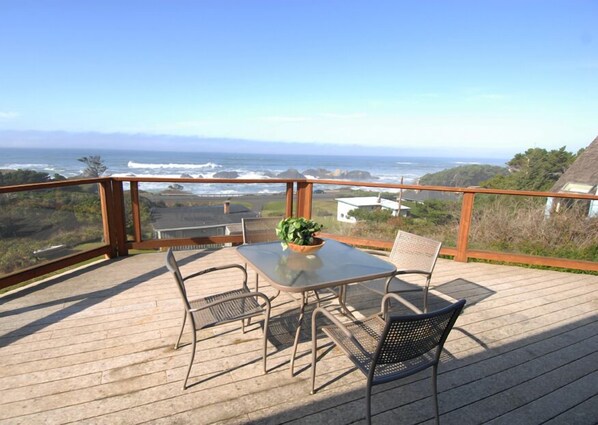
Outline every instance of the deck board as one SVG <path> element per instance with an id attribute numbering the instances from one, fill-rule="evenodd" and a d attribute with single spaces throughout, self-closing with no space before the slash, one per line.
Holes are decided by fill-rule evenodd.
<path id="1" fill-rule="evenodd" d="M 185 391 L 181 389 L 191 347 L 173 348 L 183 318 L 180 300 L 163 264 L 165 254 L 155 253 L 102 262 L 0 297 L 0 424 L 25 423 L 138 423 L 169 424 L 174 423 L 239 424 L 249 423 L 340 424 L 364 422 L 364 378 L 337 349 L 333 349 L 318 363 L 317 394 L 309 396 L 309 331 L 303 332 L 296 367 L 301 373 L 291 378 L 288 368 L 293 328 L 298 307 L 293 296 L 282 294 L 274 302 L 267 375 L 261 374 L 261 324 L 253 323 L 243 335 L 237 323 L 202 331 L 190 380 L 198 383 Z M 446 299 L 467 298 L 468 304 L 448 340 L 439 373 L 439 395 L 442 424 L 505 423 L 595 424 L 598 410 L 598 276 L 479 263 L 458 263 L 440 259 L 432 281 L 431 306 L 441 306 Z M 374 389 L 373 403 L 374 423 L 430 424 L 433 418 L 429 373 L 424 373 Z M 177 252 L 183 274 L 216 264 L 243 263 L 232 249 Z M 380 296 L 353 284 L 348 291 L 348 304 L 355 314 L 366 316 L 379 310 Z M 192 288 L 193 293 L 204 295 L 237 286 L 238 274 L 228 270 Z M 259 289 L 271 296 L 276 292 L 264 283 Z M 190 336 L 186 332 L 182 341 L 189 344 Z M 255 275 L 249 271 L 250 287 Z"/>

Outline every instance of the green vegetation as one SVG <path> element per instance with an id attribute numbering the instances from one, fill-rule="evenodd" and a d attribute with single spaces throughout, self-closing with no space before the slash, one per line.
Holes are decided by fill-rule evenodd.
<path id="1" fill-rule="evenodd" d="M 564 147 L 549 151 L 545 149 L 535 148 L 529 149 L 523 153 L 516 154 L 507 164 L 511 173 L 507 175 L 498 175 L 482 183 L 482 187 L 498 189 L 509 189 L 535 191 L 544 191 L 549 189 L 575 160 L 582 151 L 575 154 L 566 151 Z"/>
<path id="2" fill-rule="evenodd" d="M 50 258 L 57 249 L 42 251 L 51 247 L 59 247 L 63 255 L 79 250 L 78 244 L 100 242 L 103 236 L 99 196 L 87 187 L 77 186 L 63 189 L 53 189 L 11 193 L 0 195 L 0 274 L 9 273 L 14 270 L 27 267 Z"/>
<path id="3" fill-rule="evenodd" d="M 19 170 L 0 172 L 0 186 L 6 186 L 22 184 L 27 184 L 48 182 L 54 180 L 66 180 L 63 176 L 56 174 L 52 177 L 47 173 L 30 170 L 17 169 Z"/>
<path id="4" fill-rule="evenodd" d="M 95 247 L 103 242 L 103 232 L 100 201 L 96 184 L 90 184 L 50 189 L 0 194 L 0 274 L 6 274 L 55 258 Z M 0 186 L 39 183 L 66 179 L 58 174 L 51 176 L 47 173 L 21 169 L 13 171 L 0 172 Z M 97 155 L 78 159 L 87 165 L 84 175 L 91 177 L 102 174 L 106 169 L 101 158 Z M 150 202 L 141 196 L 140 201 L 142 222 L 149 224 Z M 131 215 L 127 214 L 127 231 L 133 234 L 133 225 Z M 130 196 L 125 196 L 126 209 L 130 212 L 131 206 Z"/>
<path id="5" fill-rule="evenodd" d="M 386 209 L 370 210 L 359 209 L 356 209 L 349 211 L 348 216 L 354 218 L 358 221 L 363 221 L 379 223 L 383 222 L 387 222 L 392 216 L 391 211 Z"/>
<path id="6" fill-rule="evenodd" d="M 286 200 L 277 200 L 273 201 L 267 202 L 263 204 L 263 208 L 261 212 L 263 217 L 279 217 L 284 215 L 286 207 Z"/>
<path id="7" fill-rule="evenodd" d="M 460 187 L 478 186 L 481 183 L 495 176 L 504 176 L 508 175 L 508 168 L 490 165 L 481 165 L 475 164 L 473 165 L 465 165 L 452 168 L 435 173 L 427 174 L 421 177 L 419 181 L 421 185 L 441 186 Z"/>
<path id="8" fill-rule="evenodd" d="M 532 148 L 517 154 L 507 163 L 508 168 L 489 165 L 468 165 L 460 166 L 434 173 L 424 175 L 419 182 L 423 185 L 432 185 L 456 187 L 465 187 L 481 185 L 486 188 L 537 191 L 548 190 L 575 160 L 582 151 L 575 154 L 566 151 L 564 146 L 559 149 L 549 150 L 538 148 Z"/>
<path id="9" fill-rule="evenodd" d="M 598 261 L 598 218 L 587 217 L 587 206 L 582 203 L 571 203 L 571 207 L 551 216 L 545 216 L 545 198 L 477 194 L 470 232 L 470 247 L 475 249 L 594 261 Z M 428 200 L 423 202 L 403 202 L 411 208 L 409 217 L 393 217 L 381 211 L 355 211 L 350 214 L 359 220 L 356 224 L 339 223 L 326 225 L 326 232 L 369 239 L 393 240 L 400 229 L 443 241 L 444 246 L 455 247 L 459 224 L 461 201 Z M 579 154 L 571 154 L 562 148 L 557 150 L 531 149 L 522 154 L 517 154 L 509 163 L 510 173 L 497 175 L 482 183 L 484 187 L 505 189 L 548 190 Z M 464 177 L 462 173 L 464 166 L 433 175 L 455 181 Z M 472 184 L 474 180 L 460 180 L 463 187 Z M 450 184 L 446 181 L 430 181 L 425 184 Z M 323 216 L 314 214 L 314 218 L 323 222 Z"/>
<path id="10" fill-rule="evenodd" d="M 107 169 L 103 161 L 100 156 L 96 155 L 91 155 L 93 156 L 79 158 L 78 160 L 86 165 L 86 169 L 83 172 L 83 176 L 90 178 L 100 177 Z"/>

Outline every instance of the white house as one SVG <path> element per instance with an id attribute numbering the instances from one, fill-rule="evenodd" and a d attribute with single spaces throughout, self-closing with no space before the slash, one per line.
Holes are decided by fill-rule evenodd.
<path id="1" fill-rule="evenodd" d="M 579 201 L 575 202 L 570 199 L 562 198 L 558 198 L 558 193 L 573 193 L 594 195 L 598 195 L 598 136 L 594 140 L 556 182 L 550 190 L 552 192 L 556 192 L 555 196 L 547 198 L 545 213 L 548 217 L 553 211 L 557 212 L 562 208 L 574 203 L 587 205 L 587 213 L 589 217 L 598 217 L 598 200 L 584 201 Z"/>
<path id="2" fill-rule="evenodd" d="M 373 196 L 369 197 L 336 198 L 337 204 L 337 220 L 342 222 L 355 223 L 356 219 L 347 215 L 351 211 L 357 209 L 367 210 L 371 211 L 378 210 L 390 210 L 393 217 L 399 216 L 399 207 L 401 216 L 406 216 L 410 208 L 406 206 L 402 205 L 395 201 L 385 199 L 378 196 Z"/>

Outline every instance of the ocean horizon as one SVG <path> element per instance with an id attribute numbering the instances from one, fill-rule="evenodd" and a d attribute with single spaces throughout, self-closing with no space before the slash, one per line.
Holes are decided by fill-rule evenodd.
<path id="1" fill-rule="evenodd" d="M 223 172 L 234 173 L 238 178 L 267 180 L 290 169 L 297 170 L 302 173 L 307 170 L 322 169 L 330 171 L 363 171 L 371 174 L 373 182 L 398 183 L 403 179 L 405 184 L 416 183 L 423 175 L 462 165 L 477 164 L 504 165 L 507 159 L 495 158 L 396 156 L 303 155 L 257 154 L 243 154 L 208 152 L 177 152 L 129 150 L 107 150 L 88 148 L 62 149 L 12 148 L 0 148 L 0 169 L 29 169 L 47 173 L 52 175 L 56 173 L 68 178 L 80 175 L 86 166 L 77 159 L 85 156 L 100 155 L 107 167 L 105 175 L 123 177 L 163 177 L 167 178 L 192 177 L 213 178 L 216 173 Z M 280 191 L 271 184 L 259 185 L 206 184 L 202 185 L 189 185 L 185 189 L 197 194 L 218 194 L 271 193 Z M 169 184 L 153 183 L 143 183 L 141 189 L 151 191 L 158 191 L 166 188 Z"/>

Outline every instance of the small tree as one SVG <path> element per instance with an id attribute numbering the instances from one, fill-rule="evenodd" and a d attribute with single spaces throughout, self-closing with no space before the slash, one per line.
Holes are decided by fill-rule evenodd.
<path id="1" fill-rule="evenodd" d="M 82 157 L 77 160 L 86 164 L 86 168 L 83 172 L 83 177 L 99 177 L 105 172 L 107 168 L 104 164 L 104 162 L 99 155 L 93 155 L 91 156 Z"/>

